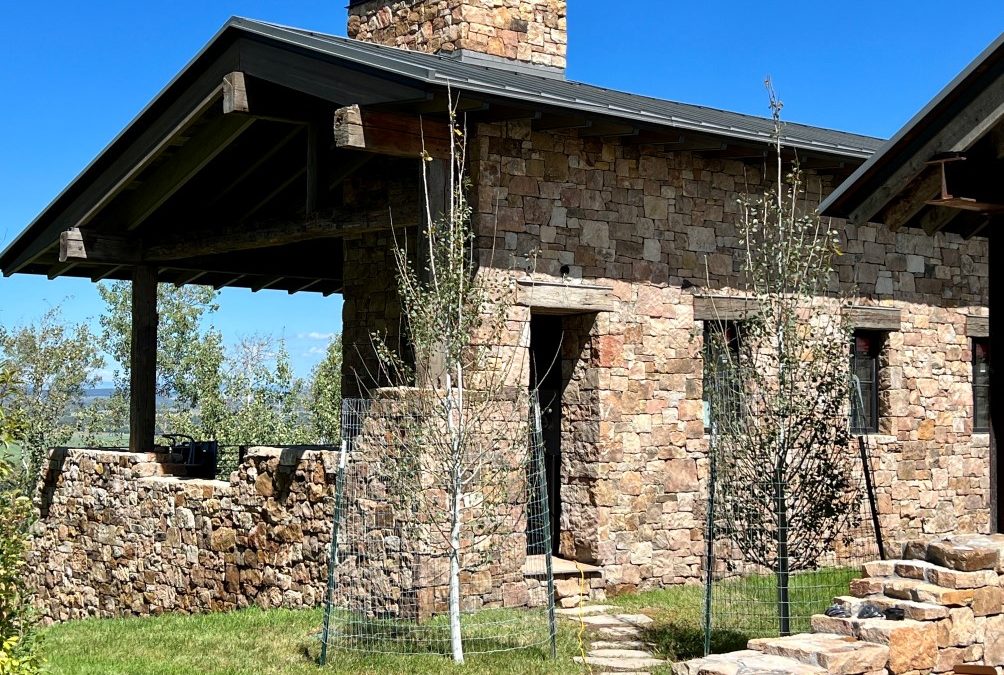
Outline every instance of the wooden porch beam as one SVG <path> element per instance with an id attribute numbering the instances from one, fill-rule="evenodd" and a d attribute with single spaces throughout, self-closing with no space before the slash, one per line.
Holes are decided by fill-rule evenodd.
<path id="1" fill-rule="evenodd" d="M 452 153 L 448 125 L 443 122 L 423 117 L 363 109 L 358 104 L 337 109 L 334 118 L 334 138 L 336 148 L 350 149 L 391 156 L 420 158 L 423 150 L 429 155 L 436 158 L 448 159 Z"/>
<path id="2" fill-rule="evenodd" d="M 380 210 L 343 216 L 336 214 L 326 217 L 315 217 L 299 221 L 288 221 L 254 226 L 226 228 L 204 236 L 190 236 L 153 242 L 144 250 L 144 259 L 148 261 L 164 261 L 258 249 L 326 238 L 334 238 L 386 229 L 391 225 L 389 215 L 386 211 Z M 419 221 L 417 209 L 408 209 L 394 212 L 394 226 L 416 226 Z"/>
<path id="3" fill-rule="evenodd" d="M 60 262 L 123 265 L 162 264 L 194 257 L 218 255 L 279 246 L 319 239 L 338 238 L 389 229 L 391 225 L 390 213 L 385 209 L 345 214 L 334 213 L 293 221 L 281 221 L 223 228 L 206 234 L 190 233 L 157 239 L 146 239 L 89 233 L 84 230 L 74 229 L 61 233 Z M 399 207 L 393 214 L 394 227 L 411 227 L 419 225 L 421 216 L 416 204 Z"/>
<path id="4" fill-rule="evenodd" d="M 132 310 L 130 376 L 130 432 L 129 447 L 132 452 L 152 452 L 155 433 L 157 332 L 158 323 L 157 308 L 157 269 L 151 266 L 137 266 L 133 272 L 132 289 Z"/>

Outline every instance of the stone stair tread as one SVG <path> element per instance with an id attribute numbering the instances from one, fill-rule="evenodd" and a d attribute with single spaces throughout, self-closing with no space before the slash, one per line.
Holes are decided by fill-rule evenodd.
<path id="1" fill-rule="evenodd" d="M 893 607 L 904 609 L 905 619 L 920 621 L 931 621 L 949 617 L 949 609 L 943 605 L 879 596 L 871 596 L 864 598 L 860 598 L 852 596 L 839 596 L 834 599 L 834 604 L 840 604 L 856 615 L 862 605 L 866 603 L 873 604 L 883 611 Z"/>
<path id="2" fill-rule="evenodd" d="M 636 626 L 646 626 L 650 625 L 655 621 L 650 617 L 643 614 L 616 614 L 614 617 L 628 624 Z"/>
<path id="3" fill-rule="evenodd" d="M 593 647 L 586 654 L 591 657 L 614 658 L 653 658 L 652 653 L 646 650 L 640 649 L 616 648 L 597 648 Z"/>
<path id="4" fill-rule="evenodd" d="M 610 638 L 616 639 L 625 638 L 629 639 L 642 637 L 642 630 L 628 625 L 621 625 L 619 626 L 602 626 L 594 629 L 597 634 Z"/>
<path id="5" fill-rule="evenodd" d="M 647 650 L 655 647 L 652 643 L 636 640 L 595 640 L 590 643 L 591 649 L 632 649 Z"/>
<path id="6" fill-rule="evenodd" d="M 805 634 L 774 638 L 763 638 L 750 640 L 747 647 L 767 654 L 789 658 L 804 664 L 820 667 L 836 675 L 855 675 L 884 668 L 889 656 L 889 647 L 882 645 L 860 641 L 847 636 L 830 633 Z"/>
<path id="7" fill-rule="evenodd" d="M 580 616 L 584 616 L 607 613 L 610 610 L 615 609 L 615 607 L 604 605 L 585 605 L 566 609 L 556 609 L 554 614 L 564 617 L 572 617 L 576 618 Z"/>
<path id="8" fill-rule="evenodd" d="M 929 583 L 921 580 L 893 577 L 884 579 L 883 588 L 883 595 L 893 598 L 923 602 L 951 607 L 959 607 L 971 605 L 975 597 L 974 589 L 951 589 Z"/>
<path id="9" fill-rule="evenodd" d="M 908 542 L 904 547 L 903 558 L 925 560 L 950 569 L 966 572 L 982 570 L 995 570 L 1000 573 L 1004 572 L 1004 535 L 973 535 L 954 535 L 935 541 L 920 540 Z"/>
<path id="10" fill-rule="evenodd" d="M 610 658 L 587 656 L 585 657 L 577 656 L 572 659 L 577 663 L 617 672 L 632 671 L 636 672 L 650 670 L 648 669 L 664 666 L 667 661 L 650 657 L 644 658 Z"/>
<path id="11" fill-rule="evenodd" d="M 686 662 L 673 664 L 672 669 L 673 675 L 737 675 L 740 671 L 745 674 L 788 673 L 799 675 L 816 675 L 828 672 L 821 667 L 805 664 L 789 658 L 767 654 L 754 650 L 745 650 L 726 654 L 712 655 Z"/>

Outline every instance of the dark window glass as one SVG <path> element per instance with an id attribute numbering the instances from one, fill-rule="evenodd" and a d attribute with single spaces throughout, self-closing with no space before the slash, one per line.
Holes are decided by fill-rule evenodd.
<path id="1" fill-rule="evenodd" d="M 704 379 L 703 392 L 705 429 L 710 429 L 714 420 L 734 419 L 740 412 L 740 391 L 737 367 L 740 356 L 741 325 L 734 321 L 707 321 L 704 327 Z"/>
<path id="2" fill-rule="evenodd" d="M 990 428 L 990 349 L 988 339 L 984 338 L 973 339 L 973 391 L 974 409 L 973 432 L 989 432 Z"/>
<path id="3" fill-rule="evenodd" d="M 852 338 L 850 366 L 851 380 L 850 404 L 851 429 L 853 433 L 865 434 L 878 432 L 878 359 L 881 347 L 882 337 L 880 333 L 872 331 L 855 331 Z"/>

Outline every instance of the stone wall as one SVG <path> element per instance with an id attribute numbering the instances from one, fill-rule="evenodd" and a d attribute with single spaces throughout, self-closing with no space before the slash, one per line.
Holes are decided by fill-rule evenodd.
<path id="1" fill-rule="evenodd" d="M 229 610 L 249 606 L 293 608 L 315 606 L 324 601 L 339 453 L 295 448 L 252 448 L 228 481 L 179 478 L 165 475 L 160 454 L 101 450 L 59 449 L 52 451 L 48 470 L 37 496 L 40 519 L 34 524 L 28 570 L 42 621 L 49 623 L 83 618 Z M 505 550 L 518 547 L 520 555 L 505 558 L 506 567 L 491 568 L 486 579 L 476 573 L 464 577 L 465 610 L 485 606 L 518 606 L 543 600 L 544 588 L 538 579 L 523 580 L 524 539 L 516 536 Z M 389 576 L 373 573 L 366 577 L 385 602 L 406 593 L 430 592 L 425 612 L 438 611 L 443 580 L 438 577 L 408 586 Z M 386 560 L 408 568 L 407 547 L 394 548 L 392 538 L 381 533 L 377 539 L 343 541 L 345 550 L 390 547 Z M 356 481 L 377 480 L 377 473 L 350 459 Z M 362 581 L 346 573 L 345 583 Z M 380 511 L 379 504 L 371 504 L 370 512 Z"/>
<path id="2" fill-rule="evenodd" d="M 699 577 L 703 547 L 703 507 L 708 468 L 702 397 L 703 322 L 694 318 L 695 295 L 728 293 L 738 285 L 737 199 L 742 192 L 760 189 L 760 170 L 740 162 L 553 132 L 535 132 L 527 121 L 479 125 L 470 148 L 482 265 L 511 271 L 534 267 L 538 280 L 608 286 L 616 309 L 593 315 L 577 359 L 566 366 L 581 373 L 571 391 L 580 392 L 585 382 L 598 414 L 586 425 L 569 424 L 562 442 L 573 456 L 566 458 L 562 531 L 563 551 L 602 566 L 609 587 L 627 589 L 693 581 Z M 966 327 L 968 315 L 986 315 L 987 249 L 985 240 L 867 226 L 843 226 L 843 256 L 836 261 L 842 289 L 855 295 L 855 304 L 901 309 L 900 329 L 887 333 L 882 359 L 881 433 L 869 437 L 883 525 L 889 538 L 962 531 L 983 532 L 989 528 L 989 444 L 987 435 L 972 432 L 971 343 Z M 827 194 L 835 182 L 830 176 L 809 174 L 809 193 Z"/>
<path id="3" fill-rule="evenodd" d="M 464 50 L 563 70 L 566 65 L 567 32 L 565 0 L 371 0 L 349 7 L 348 37 L 418 51 L 434 53 Z"/>

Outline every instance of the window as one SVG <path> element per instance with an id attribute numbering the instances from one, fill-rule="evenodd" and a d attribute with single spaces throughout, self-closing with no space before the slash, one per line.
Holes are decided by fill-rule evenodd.
<path id="1" fill-rule="evenodd" d="M 878 392 L 879 356 L 882 340 L 882 333 L 875 331 L 856 330 L 853 334 L 850 351 L 851 390 L 850 395 L 850 418 L 851 432 L 859 434 L 877 433 L 879 417 Z"/>
<path id="2" fill-rule="evenodd" d="M 990 432 L 990 347 L 988 338 L 974 338 L 973 343 L 973 376 L 972 380 L 974 405 L 973 426 L 973 432 Z"/>
<path id="3" fill-rule="evenodd" d="M 704 325 L 704 363 L 703 408 L 705 429 L 710 430 L 715 418 L 723 419 L 737 415 L 740 407 L 739 399 L 740 395 L 737 368 L 740 355 L 740 324 L 735 321 L 706 321 Z M 716 412 L 713 407 L 720 408 Z"/>

